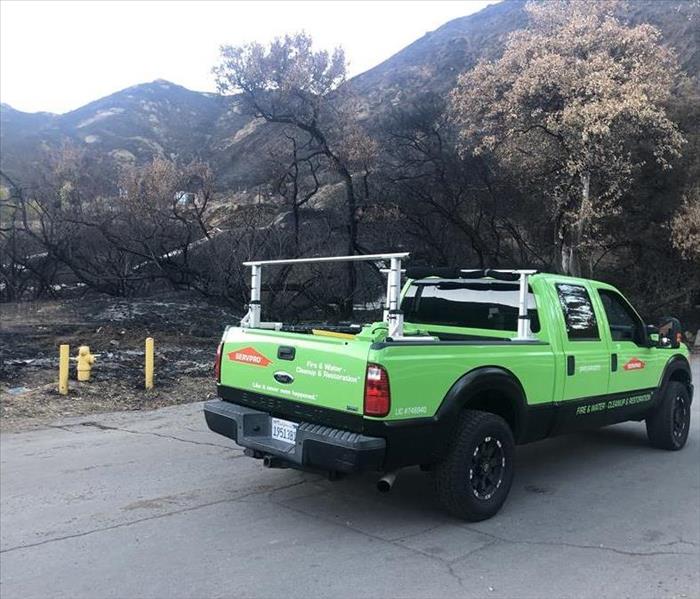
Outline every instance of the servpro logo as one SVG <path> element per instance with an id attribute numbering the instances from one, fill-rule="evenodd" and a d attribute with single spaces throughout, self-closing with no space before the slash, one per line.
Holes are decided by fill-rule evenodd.
<path id="1" fill-rule="evenodd" d="M 250 346 L 245 348 L 229 352 L 227 355 L 229 360 L 237 362 L 259 366 L 266 367 L 271 363 L 271 360 L 266 357 Z"/>
<path id="2" fill-rule="evenodd" d="M 637 358 L 631 358 L 625 365 L 624 363 L 623 369 L 627 371 L 632 370 L 639 370 L 645 368 L 645 362 L 640 360 Z"/>

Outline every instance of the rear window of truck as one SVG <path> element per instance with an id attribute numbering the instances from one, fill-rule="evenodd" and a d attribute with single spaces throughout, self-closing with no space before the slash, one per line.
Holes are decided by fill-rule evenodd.
<path id="1" fill-rule="evenodd" d="M 401 305 L 405 320 L 415 324 L 427 324 L 517 332 L 518 314 L 519 288 L 517 283 L 498 282 L 486 281 L 482 282 L 442 281 L 416 281 L 408 288 Z M 529 313 L 532 332 L 538 332 L 540 327 L 534 294 L 529 292 Z"/>

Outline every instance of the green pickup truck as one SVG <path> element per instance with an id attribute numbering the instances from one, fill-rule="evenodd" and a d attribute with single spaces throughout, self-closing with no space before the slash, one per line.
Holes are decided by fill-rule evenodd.
<path id="1" fill-rule="evenodd" d="M 665 319 L 657 327 L 646 325 L 616 288 L 601 282 L 527 270 L 402 269 L 407 253 L 379 255 L 248 262 L 252 272 L 250 309 L 239 326 L 227 328 L 217 351 L 216 372 L 219 399 L 203 406 L 208 427 L 243 446 L 248 456 L 262 460 L 266 467 L 293 467 L 335 475 L 359 471 L 377 471 L 379 490 L 390 490 L 399 468 L 417 465 L 433 474 L 438 501 L 454 516 L 474 521 L 492 517 L 505 501 L 514 475 L 514 446 L 565 433 L 627 421 L 644 421 L 652 447 L 679 451 L 688 438 L 693 388 L 687 350 L 681 342 L 680 326 L 674 318 Z M 262 269 L 282 264 L 368 260 L 388 275 L 384 320 L 366 325 L 318 329 L 261 321 Z"/>

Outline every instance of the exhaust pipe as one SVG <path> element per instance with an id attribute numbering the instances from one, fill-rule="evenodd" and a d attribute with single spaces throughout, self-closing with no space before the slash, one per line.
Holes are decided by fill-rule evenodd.
<path id="1" fill-rule="evenodd" d="M 392 488 L 396 479 L 398 472 L 399 471 L 395 470 L 384 474 L 377 482 L 377 488 L 379 492 L 385 493 L 389 492 Z"/>
<path id="2" fill-rule="evenodd" d="M 287 466 L 285 462 L 280 458 L 270 455 L 265 455 L 263 458 L 263 466 L 267 468 L 286 468 Z"/>

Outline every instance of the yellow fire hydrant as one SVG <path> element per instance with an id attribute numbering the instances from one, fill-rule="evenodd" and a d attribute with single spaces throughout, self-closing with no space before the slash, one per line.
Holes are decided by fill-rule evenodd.
<path id="1" fill-rule="evenodd" d="M 77 366 L 77 381 L 90 381 L 91 368 L 95 361 L 95 357 L 91 354 L 88 346 L 80 346 L 78 351 Z"/>

